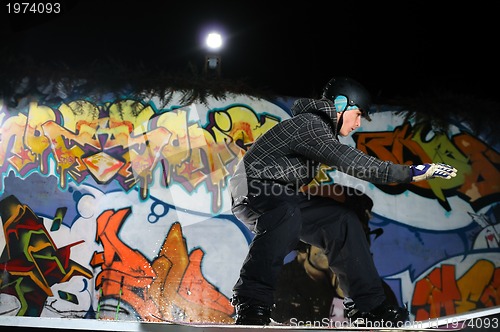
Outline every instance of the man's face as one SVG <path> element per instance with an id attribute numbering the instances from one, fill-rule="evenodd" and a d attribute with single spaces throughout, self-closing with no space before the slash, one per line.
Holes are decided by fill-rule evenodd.
<path id="1" fill-rule="evenodd" d="M 343 112 L 343 123 L 339 133 L 340 136 L 346 136 L 359 127 L 360 127 L 361 123 L 361 117 L 362 113 L 358 108 L 354 109 L 351 109 Z"/>

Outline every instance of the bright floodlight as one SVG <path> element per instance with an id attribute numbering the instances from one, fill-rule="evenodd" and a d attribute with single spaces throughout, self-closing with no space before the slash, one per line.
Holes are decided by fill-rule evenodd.
<path id="1" fill-rule="evenodd" d="M 222 45 L 222 38 L 220 34 L 215 32 L 211 32 L 213 33 L 209 33 L 206 40 L 206 45 L 211 49 L 219 49 Z"/>

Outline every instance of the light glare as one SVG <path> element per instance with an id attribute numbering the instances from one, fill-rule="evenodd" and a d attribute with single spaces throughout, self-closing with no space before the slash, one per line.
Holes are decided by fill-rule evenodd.
<path id="1" fill-rule="evenodd" d="M 222 38 L 220 34 L 215 32 L 213 32 L 208 34 L 206 41 L 207 46 L 212 49 L 217 49 L 221 47 L 222 45 Z"/>

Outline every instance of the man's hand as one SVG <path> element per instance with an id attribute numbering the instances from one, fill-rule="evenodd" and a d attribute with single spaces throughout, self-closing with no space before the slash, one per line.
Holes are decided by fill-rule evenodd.
<path id="1" fill-rule="evenodd" d="M 458 170 L 449 165 L 441 163 L 425 163 L 427 164 L 415 165 L 410 166 L 412 177 L 412 181 L 415 182 L 435 178 L 450 179 L 456 176 Z"/>

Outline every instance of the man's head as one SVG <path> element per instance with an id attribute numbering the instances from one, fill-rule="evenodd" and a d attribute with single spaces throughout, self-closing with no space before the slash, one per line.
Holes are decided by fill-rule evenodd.
<path id="1" fill-rule="evenodd" d="M 342 136 L 346 136 L 361 125 L 361 116 L 363 116 L 369 120 L 371 120 L 368 113 L 371 103 L 371 97 L 369 92 L 359 83 L 351 78 L 343 77 L 334 77 L 325 86 L 323 90 L 323 98 L 331 99 L 334 103 L 338 114 L 338 134 Z"/>

